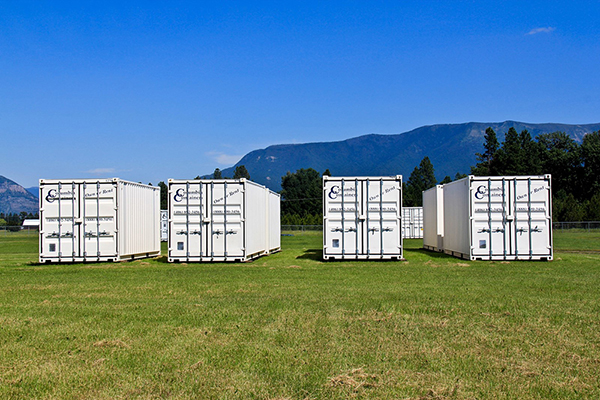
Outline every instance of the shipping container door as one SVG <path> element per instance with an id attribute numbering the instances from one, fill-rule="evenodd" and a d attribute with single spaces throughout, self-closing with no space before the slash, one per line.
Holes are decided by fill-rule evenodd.
<path id="1" fill-rule="evenodd" d="M 325 238 L 326 254 L 331 256 L 356 255 L 363 254 L 363 248 L 362 243 L 364 234 L 363 233 L 364 210 L 362 208 L 362 190 L 363 184 L 361 180 L 355 179 L 330 179 L 325 181 L 324 189 L 326 198 L 325 221 Z"/>
<path id="2" fill-rule="evenodd" d="M 511 237 L 510 228 L 507 224 L 507 217 L 510 210 L 509 201 L 511 195 L 509 181 L 504 179 L 496 179 L 478 180 L 473 181 L 471 186 L 470 193 L 473 210 L 472 225 L 471 231 L 472 235 L 473 256 L 477 257 L 496 258 L 503 258 L 511 253 Z"/>
<path id="3" fill-rule="evenodd" d="M 514 179 L 512 183 L 514 196 L 513 197 L 512 225 L 513 243 L 515 255 L 520 258 L 537 257 L 551 257 L 551 245 L 552 235 L 551 231 L 550 188 L 550 180 L 540 179 L 524 178 L 526 179 Z"/>
<path id="4" fill-rule="evenodd" d="M 41 184 L 42 210 L 42 216 L 41 253 L 46 257 L 61 259 L 64 258 L 69 259 L 79 257 L 81 253 L 79 244 L 81 220 L 79 218 L 79 185 L 75 183 L 53 183 L 49 184 Z"/>
<path id="5" fill-rule="evenodd" d="M 423 238 L 423 208 L 419 207 L 406 207 L 402 209 L 402 229 L 404 238 Z"/>
<path id="6" fill-rule="evenodd" d="M 205 199 L 202 182 L 187 181 L 170 183 L 169 189 L 170 203 L 169 209 L 171 224 L 169 228 L 169 257 L 181 260 L 187 260 L 191 258 L 198 258 L 206 255 L 204 240 L 206 236 L 206 224 L 202 222 L 206 214 Z"/>
<path id="7" fill-rule="evenodd" d="M 245 255 L 243 223 L 243 216 L 245 195 L 244 190 L 244 184 L 240 182 L 228 182 L 211 182 L 206 184 L 207 204 L 210 216 L 210 221 L 207 227 L 208 231 L 207 250 L 209 257 L 228 259 L 242 259 Z"/>
<path id="8" fill-rule="evenodd" d="M 117 227 L 116 212 L 117 206 L 116 183 L 112 182 L 88 182 L 79 184 L 79 188 L 81 203 L 80 209 L 81 231 L 83 239 L 81 245 L 82 256 L 87 260 L 94 260 L 103 257 L 117 257 Z"/>
<path id="9" fill-rule="evenodd" d="M 401 208 L 400 189 L 398 181 L 392 180 L 374 179 L 372 180 L 368 179 L 363 182 L 364 187 L 363 192 L 363 202 L 365 206 L 365 216 L 363 226 L 364 248 L 364 253 L 368 255 L 394 256 L 401 254 Z"/>

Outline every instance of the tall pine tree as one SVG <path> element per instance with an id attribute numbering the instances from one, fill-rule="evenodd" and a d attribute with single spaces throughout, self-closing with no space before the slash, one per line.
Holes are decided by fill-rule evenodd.
<path id="1" fill-rule="evenodd" d="M 412 172 L 405 186 L 403 185 L 404 192 L 403 201 L 403 205 L 409 207 L 415 207 L 422 206 L 422 192 L 436 185 L 437 181 L 435 177 L 433 165 L 428 157 L 424 157 L 418 166 Z"/>

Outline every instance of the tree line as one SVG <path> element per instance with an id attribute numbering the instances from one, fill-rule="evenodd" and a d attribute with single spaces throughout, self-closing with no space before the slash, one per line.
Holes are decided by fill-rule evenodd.
<path id="1" fill-rule="evenodd" d="M 519 133 L 513 127 L 506 132 L 504 141 L 499 142 L 495 131 L 491 127 L 486 129 L 484 137 L 483 152 L 475 154 L 477 163 L 469 169 L 471 175 L 482 176 L 539 175 L 552 174 L 552 202 L 553 220 L 558 221 L 600 221 L 600 132 L 586 133 L 580 145 L 563 131 L 537 135 L 534 139 L 526 129 Z M 282 224 L 319 224 L 322 220 L 322 176 L 312 168 L 298 170 L 295 174 L 288 172 L 282 179 Z M 465 173 L 457 172 L 453 178 L 447 176 L 438 182 L 435 176 L 434 167 L 429 157 L 425 157 L 414 169 L 407 180 L 403 182 L 403 207 L 422 206 L 422 192 L 438 184 L 444 184 L 466 177 Z M 324 174 L 330 175 L 328 169 Z"/>
<path id="2" fill-rule="evenodd" d="M 485 133 L 484 152 L 476 154 L 478 163 L 471 169 L 471 173 L 478 176 L 497 175 L 534 175 L 551 174 L 553 217 L 554 221 L 600 221 L 600 131 L 586 134 L 580 144 L 563 132 L 556 132 L 537 135 L 534 140 L 526 129 L 519 133 L 513 128 L 508 129 L 503 142 L 499 144 L 496 133 L 489 127 Z"/>
<path id="3" fill-rule="evenodd" d="M 490 126 L 485 132 L 482 153 L 476 153 L 476 165 L 470 167 L 470 174 L 478 176 L 535 175 L 552 174 L 552 200 L 553 220 L 558 221 L 600 221 L 600 132 L 587 133 L 580 144 L 563 132 L 556 132 L 537 135 L 534 139 L 526 129 L 519 133 L 513 127 L 506 132 L 504 141 L 499 142 L 495 131 Z M 281 178 L 281 223 L 285 225 L 318 225 L 322 223 L 322 175 L 332 175 L 328 169 L 322 174 L 311 168 L 289 172 Z M 403 183 L 403 206 L 408 207 L 422 206 L 422 192 L 438 184 L 444 184 L 466 177 L 466 173 L 458 172 L 453 177 L 447 176 L 438 182 L 435 176 L 435 170 L 430 158 L 425 156 Z M 244 165 L 236 166 L 233 179 L 250 178 L 250 174 Z M 168 206 L 167 185 L 160 181 L 161 193 L 161 208 L 165 210 Z M 218 167 L 213 174 L 213 179 L 225 179 Z"/>
<path id="4" fill-rule="evenodd" d="M 25 219 L 38 219 L 40 214 L 36 213 L 35 214 L 31 213 L 23 212 L 17 213 L 0 213 L 0 226 L 15 227 L 20 227 Z"/>

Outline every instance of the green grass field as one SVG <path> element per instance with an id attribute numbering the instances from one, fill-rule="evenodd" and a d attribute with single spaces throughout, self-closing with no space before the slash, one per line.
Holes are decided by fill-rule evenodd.
<path id="1" fill-rule="evenodd" d="M 421 240 L 405 240 L 405 262 L 321 262 L 321 232 L 296 233 L 294 237 L 282 237 L 282 252 L 244 264 L 167 264 L 163 258 L 120 263 L 57 265 L 37 265 L 37 235 L 0 233 L 0 399 L 116 399 L 120 398 L 231 399 L 585 399 L 600 398 L 600 236 L 597 232 L 555 232 L 555 262 L 470 262 L 420 250 Z"/>

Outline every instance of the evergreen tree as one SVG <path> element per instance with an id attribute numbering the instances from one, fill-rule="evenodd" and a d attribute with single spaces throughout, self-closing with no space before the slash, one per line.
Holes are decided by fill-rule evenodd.
<path id="1" fill-rule="evenodd" d="M 442 185 L 444 184 L 452 182 L 452 178 L 450 176 L 446 175 L 443 180 L 438 183 Z"/>
<path id="2" fill-rule="evenodd" d="M 488 127 L 485 132 L 484 137 L 485 140 L 484 145 L 484 153 L 476 153 L 476 158 L 478 162 L 475 167 L 471 167 L 471 174 L 479 176 L 486 176 L 491 175 L 491 170 L 495 155 L 499 148 L 499 143 L 495 131 L 490 127 Z"/>
<path id="3" fill-rule="evenodd" d="M 581 151 L 580 147 L 573 139 L 563 132 L 556 132 L 552 133 L 538 135 L 537 139 L 541 150 L 541 172 L 545 174 L 551 174 L 553 191 L 558 194 L 562 189 L 568 194 L 572 194 L 578 198 L 580 193 L 579 176 L 581 176 Z"/>
<path id="4" fill-rule="evenodd" d="M 512 126 L 505 135 L 505 139 L 496 153 L 495 162 L 491 165 L 490 174 L 493 175 L 519 175 L 521 158 L 521 143 L 517 132 Z"/>
<path id="5" fill-rule="evenodd" d="M 600 130 L 592 133 L 585 135 L 581 146 L 581 157 L 584 170 L 582 174 L 582 182 L 585 189 L 585 194 L 589 196 L 600 192 Z"/>
<path id="6" fill-rule="evenodd" d="M 233 179 L 242 179 L 240 178 L 250 179 L 250 175 L 245 166 L 244 165 L 240 165 L 235 168 Z"/>
<path id="7" fill-rule="evenodd" d="M 428 157 L 424 157 L 419 166 L 414 169 L 410 176 L 405 188 L 403 199 L 403 205 L 409 207 L 422 206 L 422 192 L 436 185 L 437 181 L 435 177 L 433 165 Z"/>
<path id="8" fill-rule="evenodd" d="M 323 176 L 331 176 L 331 171 L 330 173 L 329 169 L 327 169 L 323 172 Z"/>
<path id="9" fill-rule="evenodd" d="M 530 134 L 527 130 L 524 130 L 520 133 L 519 138 L 521 147 L 520 156 L 521 169 L 519 170 L 519 174 L 524 175 L 538 175 L 542 173 L 541 154 L 541 147 L 539 143 L 533 140 Z"/>
<path id="10" fill-rule="evenodd" d="M 222 173 L 220 169 L 218 168 L 217 167 L 214 171 L 213 175 L 213 179 L 222 179 Z"/>
<path id="11" fill-rule="evenodd" d="M 585 207 L 586 211 L 586 220 L 591 221 L 600 221 L 600 190 L 593 196 L 592 196 L 588 203 L 587 207 Z"/>
<path id="12" fill-rule="evenodd" d="M 168 186 L 162 181 L 158 183 L 158 187 L 160 188 L 160 210 L 164 210 L 168 209 Z"/>
<path id="13" fill-rule="evenodd" d="M 311 215 L 322 215 L 322 179 L 319 173 L 311 168 L 298 170 L 294 173 L 289 173 L 282 177 L 281 189 L 282 201 L 282 214 L 295 214 L 300 216 Z"/>

